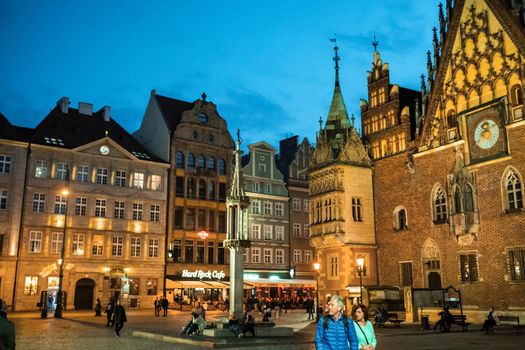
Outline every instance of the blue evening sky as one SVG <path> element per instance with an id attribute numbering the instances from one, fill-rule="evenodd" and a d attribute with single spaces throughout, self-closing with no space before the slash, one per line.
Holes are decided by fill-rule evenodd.
<path id="1" fill-rule="evenodd" d="M 420 73 L 426 73 L 426 51 L 432 47 L 432 28 L 438 21 L 438 0 L 314 1 L 301 0 L 231 1 L 186 0 L 158 1 L 64 0 L 14 1 L 0 0 L 0 111 L 15 125 L 35 127 L 62 96 L 70 97 L 72 107 L 77 107 L 79 101 L 93 103 L 96 111 L 104 105 L 111 105 L 114 119 L 132 133 L 139 127 L 151 90 L 156 89 L 159 94 L 192 102 L 205 92 L 209 100 L 217 104 L 219 112 L 227 121 L 231 134 L 239 127 L 246 144 L 264 140 L 276 146 L 281 138 L 296 134 L 314 141 L 320 115 L 326 119 L 333 90 L 334 78 L 333 45 L 329 40 L 336 32 L 341 58 L 341 85 L 348 112 L 355 115 L 360 126 L 359 98 L 367 98 L 366 71 L 371 69 L 373 36 L 376 32 L 383 61 L 390 63 L 391 81 L 407 88 L 420 89 Z"/>

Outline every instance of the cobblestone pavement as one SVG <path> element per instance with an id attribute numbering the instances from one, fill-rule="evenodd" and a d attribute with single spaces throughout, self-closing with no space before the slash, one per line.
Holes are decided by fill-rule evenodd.
<path id="1" fill-rule="evenodd" d="M 157 350 L 172 349 L 200 349 L 204 347 L 156 341 L 132 336 L 132 331 L 137 330 L 168 335 L 177 335 L 189 319 L 189 312 L 170 311 L 168 317 L 155 317 L 150 310 L 141 310 L 137 311 L 128 311 L 128 320 L 118 339 L 113 329 L 105 326 L 105 317 L 97 318 L 90 312 L 65 312 L 64 319 L 40 319 L 38 313 L 20 313 L 10 314 L 9 317 L 15 324 L 17 335 L 17 349 L 60 350 L 106 349 L 115 347 L 119 350 L 136 349 L 153 349 Z M 450 349 L 454 350 L 481 349 L 525 349 L 525 334 L 516 334 L 512 328 L 496 328 L 496 334 L 488 336 L 479 331 L 480 326 L 472 324 L 472 330 L 468 332 L 455 331 L 444 334 L 420 330 L 418 324 L 405 324 L 398 328 L 383 328 L 377 330 L 378 350 L 425 349 L 433 350 Z M 295 311 L 276 320 L 277 325 L 293 326 L 301 338 L 313 339 L 316 324 L 306 320 L 306 314 Z M 247 339 L 231 340 L 231 345 L 239 349 L 250 348 L 251 340 Z M 213 321 L 226 316 L 224 312 L 209 312 L 207 319 Z M 297 350 L 314 348 L 313 343 L 296 346 Z M 280 347 L 272 346 L 276 350 Z"/>

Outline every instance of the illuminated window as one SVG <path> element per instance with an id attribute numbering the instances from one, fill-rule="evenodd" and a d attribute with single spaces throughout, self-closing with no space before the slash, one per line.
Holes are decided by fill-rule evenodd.
<path id="1" fill-rule="evenodd" d="M 46 161 L 41 160 L 37 160 L 36 164 L 35 173 L 35 177 L 40 178 L 47 178 L 48 176 L 48 162 Z"/>
<path id="2" fill-rule="evenodd" d="M 159 239 L 149 239 L 148 253 L 148 257 L 151 258 L 158 258 L 159 246 Z"/>
<path id="3" fill-rule="evenodd" d="M 95 256 L 102 256 L 103 252 L 104 240 L 104 236 L 102 235 L 95 235 L 93 236 L 92 245 L 92 255 Z"/>
<path id="4" fill-rule="evenodd" d="M 130 251 L 130 256 L 133 257 L 140 257 L 141 255 L 141 238 L 139 237 L 131 237 L 131 241 L 130 246 L 131 250 Z"/>
<path id="5" fill-rule="evenodd" d="M 72 254 L 75 255 L 84 255 L 85 234 L 73 234 L 72 245 Z"/>
<path id="6" fill-rule="evenodd" d="M 476 254 L 461 254 L 460 257 L 460 264 L 461 282 L 474 282 L 478 281 L 478 269 L 477 258 Z"/>
<path id="7" fill-rule="evenodd" d="M 112 256 L 122 256 L 123 248 L 123 237 L 121 236 L 113 236 L 112 239 Z"/>
<path id="8" fill-rule="evenodd" d="M 62 249 L 63 239 L 63 233 L 59 232 L 52 232 L 51 235 L 51 248 L 50 253 L 53 254 L 60 254 Z"/>
<path id="9" fill-rule="evenodd" d="M 38 277 L 36 276 L 25 276 L 24 287 L 24 295 L 37 295 L 38 281 Z"/>
<path id="10" fill-rule="evenodd" d="M 509 266 L 510 270 L 511 280 L 516 281 L 525 281 L 525 249 L 521 248 L 519 249 L 513 249 L 509 251 Z"/>
<path id="11" fill-rule="evenodd" d="M 28 247 L 29 253 L 39 253 L 41 252 L 42 244 L 42 232 L 38 231 L 30 231 L 29 238 L 29 245 Z"/>
<path id="12" fill-rule="evenodd" d="M 144 173 L 136 172 L 133 175 L 133 187 L 139 189 L 143 189 L 144 187 Z"/>

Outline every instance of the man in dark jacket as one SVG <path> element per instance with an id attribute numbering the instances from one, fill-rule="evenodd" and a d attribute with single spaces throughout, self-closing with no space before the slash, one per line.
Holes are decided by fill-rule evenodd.
<path id="1" fill-rule="evenodd" d="M 124 308 L 121 304 L 119 299 L 117 299 L 117 304 L 115 308 L 114 322 L 115 326 L 116 335 L 120 337 L 119 331 L 122 329 L 125 322 L 127 322 L 126 314 Z"/>
<path id="2" fill-rule="evenodd" d="M 14 325 L 11 321 L 7 320 L 7 316 L 0 316 L 0 349 L 13 350 L 15 349 L 15 329 Z M 3 303 L 0 298 L 0 310 L 3 310 Z"/>
<path id="3" fill-rule="evenodd" d="M 115 309 L 115 305 L 113 299 L 110 299 L 110 300 L 106 307 L 104 312 L 106 313 L 107 321 L 106 327 L 113 326 L 114 322 L 113 318 L 113 314 Z"/>
<path id="4" fill-rule="evenodd" d="M 328 305 L 329 313 L 320 319 L 317 326 L 315 338 L 316 348 L 318 350 L 358 350 L 358 341 L 352 320 L 343 314 L 344 307 L 344 303 L 339 295 L 334 295 L 331 299 Z"/>
<path id="5" fill-rule="evenodd" d="M 163 311 L 163 316 L 167 316 L 169 303 L 167 298 L 165 297 L 164 296 L 161 300 L 162 307 Z"/>

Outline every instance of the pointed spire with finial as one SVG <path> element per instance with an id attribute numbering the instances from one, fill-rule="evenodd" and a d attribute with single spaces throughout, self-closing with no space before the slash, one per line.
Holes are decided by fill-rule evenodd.
<path id="1" fill-rule="evenodd" d="M 205 92 L 203 92 L 201 96 L 202 97 L 202 101 L 205 102 L 206 102 L 206 100 L 207 96 Z"/>
<path id="2" fill-rule="evenodd" d="M 432 89 L 433 81 L 433 70 L 434 68 L 432 64 L 431 53 L 430 51 L 427 51 L 427 70 L 428 84 L 428 88 L 431 89 Z"/>
<path id="3" fill-rule="evenodd" d="M 337 45 L 336 38 L 336 34 L 334 34 L 334 38 L 329 40 L 334 43 L 334 49 L 335 55 L 333 59 L 335 63 L 335 85 L 338 86 L 339 86 L 339 64 L 340 58 L 338 54 L 338 51 L 339 49 Z"/>
<path id="4" fill-rule="evenodd" d="M 452 0 L 446 0 L 446 15 L 447 25 L 449 29 L 450 27 L 450 20 L 452 9 Z"/>
<path id="5" fill-rule="evenodd" d="M 234 168 L 232 181 L 231 186 L 230 194 L 228 200 L 237 200 L 243 202 L 248 201 L 245 195 L 243 181 L 241 165 L 241 156 L 243 152 L 241 151 L 240 146 L 242 140 L 240 136 L 240 131 L 238 128 L 237 133 L 237 141 L 235 141 L 234 160 Z"/>
<path id="6" fill-rule="evenodd" d="M 425 75 L 423 74 L 422 73 L 420 77 L 421 79 L 421 94 L 423 98 L 426 94 L 427 93 L 425 79 Z"/>
<path id="7" fill-rule="evenodd" d="M 438 6 L 439 8 L 439 17 L 440 33 L 441 39 L 443 39 L 445 31 L 445 19 L 443 9 L 443 4 L 440 2 Z"/>
<path id="8" fill-rule="evenodd" d="M 373 62 L 374 66 L 380 65 L 381 63 L 380 53 L 378 52 L 377 47 L 379 44 L 379 43 L 376 38 L 376 34 L 374 32 L 374 39 L 372 43 L 372 45 L 374 48 L 374 55 Z"/>

